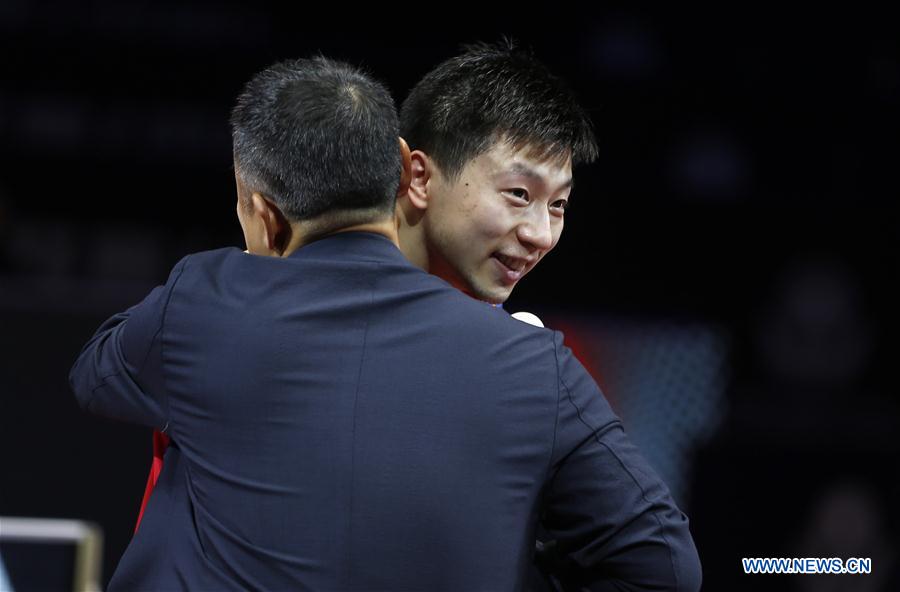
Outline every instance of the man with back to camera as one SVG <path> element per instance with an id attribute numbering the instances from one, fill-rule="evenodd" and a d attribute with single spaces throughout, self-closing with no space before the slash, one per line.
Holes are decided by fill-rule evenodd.
<path id="1" fill-rule="evenodd" d="M 386 257 L 387 239 L 360 233 L 332 234 L 343 223 L 358 222 L 361 209 L 334 207 L 342 215 L 295 219 L 278 196 L 285 169 L 274 171 L 268 186 L 258 178 L 248 186 L 238 141 L 238 106 L 235 119 L 235 151 L 241 221 L 251 253 L 281 256 L 280 267 L 226 250 L 192 256 L 181 262 L 161 293 L 102 327 L 73 370 L 73 383 L 84 405 L 160 428 L 165 417 L 175 444 L 144 521 L 113 582 L 140 588 L 146 581 L 127 577 L 163 570 L 149 586 L 186 581 L 185 570 L 203 572 L 195 582 L 274 588 L 306 584 L 316 589 L 509 589 L 520 586 L 538 511 L 582 586 L 621 583 L 694 589 L 700 577 L 686 522 L 659 481 L 627 442 L 596 387 L 555 334 L 517 324 L 501 312 L 447 290 L 443 283 Z M 303 412 L 330 424 L 286 412 L 267 397 L 289 385 L 303 394 L 328 391 L 327 372 L 302 374 L 304 354 L 325 368 L 330 358 L 305 345 L 320 331 L 278 331 L 276 340 L 298 356 L 286 373 L 263 355 L 275 322 L 245 306 L 248 300 L 298 306 L 295 297 L 310 304 L 296 318 L 322 331 L 324 350 L 361 352 L 338 358 L 357 362 L 345 392 L 353 391 L 354 411 L 319 410 L 312 396 Z M 325 440 L 264 442 L 256 447 L 289 458 L 273 459 L 234 444 L 252 445 L 262 433 L 250 412 L 263 402 L 283 421 L 320 429 Z M 225 379 L 242 361 L 222 330 L 204 340 L 217 324 L 229 329 L 251 329 L 248 366 L 261 372 Z M 157 542 L 164 529 L 180 529 L 186 554 L 198 559 L 170 566 Z M 306 463 L 332 497 L 303 490 L 308 483 L 276 469 Z M 251 509 L 286 498 L 281 522 L 242 519 Z M 248 263 L 265 266 L 252 277 L 260 282 L 233 293 L 226 289 Z M 143 348 L 134 345 L 148 316 L 164 337 Z M 347 475 L 316 454 L 317 445 L 333 450 Z M 201 360 L 178 354 L 187 345 L 218 352 Z M 308 537 L 333 543 L 321 550 L 285 523 L 300 522 Z M 359 281 L 348 289 L 338 281 L 348 266 Z M 331 264 L 322 280 L 315 267 L 326 254 Z M 222 398 L 240 409 L 205 409 Z M 168 418 L 160 414 L 163 385 L 168 392 Z M 193 279 L 184 275 L 200 265 L 213 268 Z M 194 392 L 230 395 L 196 402 Z M 362 314 L 366 331 L 346 331 Z M 166 383 L 151 370 L 169 363 Z M 502 280 L 518 280 L 515 260 Z M 288 478 L 288 485 L 260 480 L 259 472 L 270 478 Z M 364 274 L 367 261 L 382 268 L 379 273 Z M 314 451 L 312 459 L 290 452 L 298 448 Z M 209 291 L 225 301 L 196 300 Z M 311 174 L 324 170 L 318 162 L 305 168 Z M 293 249 L 320 235 L 327 236 L 302 249 Z M 275 111 L 267 119 L 283 122 L 285 114 Z M 331 425 L 353 430 L 348 444 L 346 430 L 329 431 Z M 194 323 L 193 331 L 178 331 L 181 323 Z M 148 360 L 137 368 L 128 355 Z M 283 298 L 288 283 L 298 294 Z M 320 527 L 341 532 L 321 537 Z M 298 129 L 309 124 L 296 112 Z M 388 228 L 367 223 L 370 233 Z M 275 360 L 290 357 L 275 347 Z M 250 323 L 258 315 L 270 323 Z M 122 393 L 135 399 L 126 407 Z M 387 376 L 398 366 L 404 373 Z"/>

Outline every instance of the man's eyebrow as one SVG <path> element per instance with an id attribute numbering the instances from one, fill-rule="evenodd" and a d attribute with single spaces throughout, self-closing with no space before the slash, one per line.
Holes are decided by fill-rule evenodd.
<path id="1" fill-rule="evenodd" d="M 515 162 L 505 171 L 508 173 L 525 176 L 537 181 L 543 182 L 544 180 L 542 176 L 537 171 L 525 164 L 520 162 Z M 561 185 L 560 189 L 568 188 L 573 189 L 574 187 L 574 179 L 571 175 L 566 182 Z"/>

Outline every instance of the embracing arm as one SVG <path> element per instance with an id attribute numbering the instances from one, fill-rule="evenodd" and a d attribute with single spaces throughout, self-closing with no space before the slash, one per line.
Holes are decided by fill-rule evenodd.
<path id="1" fill-rule="evenodd" d="M 666 486 L 626 436 L 620 420 L 614 414 L 594 381 L 567 348 L 561 346 L 561 335 L 556 334 L 559 375 L 559 395 L 556 433 L 550 479 L 545 490 L 542 525 L 555 541 L 551 568 L 565 590 L 603 590 L 630 591 L 657 590 L 697 591 L 700 587 L 701 573 L 699 558 L 690 533 L 688 519 L 676 506 Z"/>
<path id="2" fill-rule="evenodd" d="M 81 407 L 86 410 L 107 417 L 141 424 L 164 431 L 168 420 L 166 397 L 162 382 L 161 340 L 166 308 L 173 288 L 183 270 L 186 259 L 182 259 L 173 270 L 166 284 L 156 288 L 140 303 L 104 322 L 82 350 L 69 374 L 69 382 Z"/>

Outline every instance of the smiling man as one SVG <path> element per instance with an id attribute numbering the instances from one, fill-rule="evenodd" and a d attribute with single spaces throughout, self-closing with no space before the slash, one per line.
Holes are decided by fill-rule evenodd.
<path id="1" fill-rule="evenodd" d="M 496 304 L 505 302 L 519 281 L 555 247 L 561 235 L 573 185 L 573 165 L 595 161 L 598 151 L 589 117 L 568 87 L 530 54 L 506 44 L 477 44 L 434 68 L 412 90 L 401 108 L 401 133 L 411 148 L 411 181 L 408 191 L 398 199 L 400 249 L 413 263 L 474 298 Z M 573 530 L 554 528 L 551 511 L 538 525 L 534 567 L 529 577 L 530 589 L 653 589 L 695 589 L 699 584 L 699 566 L 684 516 L 669 501 L 659 505 L 673 511 L 659 525 L 675 517 L 679 525 L 668 549 L 652 548 L 653 528 L 635 527 L 650 516 L 639 497 L 628 498 L 626 481 L 600 467 L 605 435 L 595 433 L 599 447 L 587 473 L 592 485 L 571 493 L 570 502 L 578 504 L 597 520 L 592 535 L 602 534 L 599 546 L 585 530 L 572 539 Z M 642 462 L 642 491 L 668 492 L 663 482 Z M 607 405 L 598 391 L 589 405 Z M 620 500 L 603 509 L 601 500 Z"/>
<path id="2" fill-rule="evenodd" d="M 408 193 L 399 200 L 401 248 L 414 264 L 442 278 L 473 297 L 493 303 L 505 302 L 518 282 L 559 242 L 573 182 L 572 165 L 596 160 L 597 148 L 588 116 L 566 85 L 529 54 L 505 45 L 477 45 L 436 67 L 413 88 L 401 109 L 401 133 L 412 149 L 412 181 Z"/>

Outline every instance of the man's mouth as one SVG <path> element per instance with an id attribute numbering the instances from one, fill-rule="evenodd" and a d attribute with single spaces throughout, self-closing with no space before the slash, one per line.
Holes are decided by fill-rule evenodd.
<path id="1" fill-rule="evenodd" d="M 512 284 L 518 281 L 525 274 L 529 264 L 529 260 L 524 258 L 515 257 L 499 253 L 493 253 L 492 257 L 498 264 L 504 276 L 505 283 Z"/>

